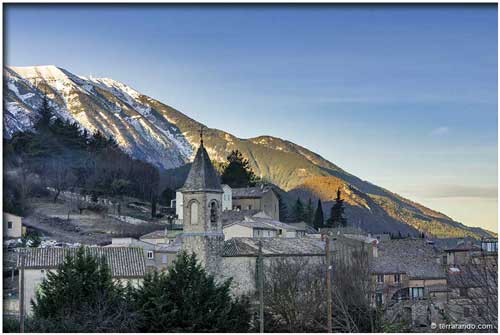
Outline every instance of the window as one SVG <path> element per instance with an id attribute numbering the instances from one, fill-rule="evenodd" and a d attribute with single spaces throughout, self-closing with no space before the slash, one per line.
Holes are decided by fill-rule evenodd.
<path id="1" fill-rule="evenodd" d="M 462 297 L 466 297 L 468 296 L 468 292 L 467 288 L 459 288 L 459 295 Z"/>
<path id="2" fill-rule="evenodd" d="M 396 283 L 400 283 L 401 281 L 400 274 L 394 274 L 394 282 Z"/>
<path id="3" fill-rule="evenodd" d="M 482 317 L 484 313 L 483 307 L 478 307 L 477 310 L 477 315 L 478 317 Z"/>
<path id="4" fill-rule="evenodd" d="M 422 287 L 412 287 L 411 289 L 410 287 L 410 292 L 412 300 L 413 299 L 423 299 L 424 297 L 424 288 Z"/>
<path id="5" fill-rule="evenodd" d="M 198 203 L 196 202 L 192 202 L 190 206 L 190 220 L 192 225 L 194 225 L 198 224 Z"/>
<path id="6" fill-rule="evenodd" d="M 447 255 L 443 255 L 442 258 L 442 263 L 443 265 L 447 265 L 448 261 L 448 259 Z"/>
<path id="7" fill-rule="evenodd" d="M 216 223 L 217 221 L 217 203 L 216 201 L 212 201 L 210 204 L 210 222 L 212 223 Z"/>
<path id="8" fill-rule="evenodd" d="M 12 229 L 12 221 L 8 221 L 8 229 Z"/>
<path id="9" fill-rule="evenodd" d="M 382 274 L 378 274 L 377 277 L 377 282 L 379 283 L 383 283 L 384 281 L 384 275 Z"/>
<path id="10" fill-rule="evenodd" d="M 152 251 L 147 251 L 147 258 L 150 259 L 154 259 L 154 252 Z"/>
<path id="11" fill-rule="evenodd" d="M 464 307 L 463 309 L 463 313 L 464 317 L 469 317 L 470 315 L 470 309 L 468 307 Z"/>
<path id="12" fill-rule="evenodd" d="M 375 299 L 376 303 L 377 306 L 381 306 L 383 302 L 383 298 L 382 293 L 376 293 Z"/>
<path id="13" fill-rule="evenodd" d="M 163 264 L 167 264 L 168 262 L 168 256 L 166 255 L 162 255 L 162 262 Z"/>
<path id="14" fill-rule="evenodd" d="M 252 205 L 248 205 L 248 210 L 251 210 L 252 209 Z"/>

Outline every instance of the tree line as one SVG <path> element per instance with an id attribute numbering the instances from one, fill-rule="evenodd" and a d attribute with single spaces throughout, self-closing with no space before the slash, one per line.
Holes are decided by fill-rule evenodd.
<path id="1" fill-rule="evenodd" d="M 335 202 L 331 208 L 329 217 L 325 222 L 321 199 L 318 199 L 316 209 L 313 208 L 312 199 L 310 198 L 305 206 L 299 197 L 298 197 L 292 208 L 292 215 L 290 219 L 293 222 L 298 222 L 302 221 L 305 222 L 318 230 L 322 228 L 332 228 L 347 227 L 347 220 L 344 215 L 344 199 L 341 198 L 341 192 L 338 188 Z"/>

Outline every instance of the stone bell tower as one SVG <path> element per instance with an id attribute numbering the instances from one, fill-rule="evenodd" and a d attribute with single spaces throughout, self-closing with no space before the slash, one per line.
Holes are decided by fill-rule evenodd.
<path id="1" fill-rule="evenodd" d="M 182 250 L 196 254 L 197 258 L 207 271 L 216 278 L 220 276 L 222 260 L 222 251 L 224 240 L 221 217 L 222 199 L 223 192 L 218 175 L 210 160 L 209 156 L 203 144 L 202 132 L 199 133 L 201 138 L 199 147 L 184 185 L 180 190 L 183 197 L 183 221 Z"/>

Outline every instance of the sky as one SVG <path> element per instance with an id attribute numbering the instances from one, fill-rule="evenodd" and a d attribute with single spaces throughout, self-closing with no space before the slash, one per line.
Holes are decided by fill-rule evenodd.
<path id="1" fill-rule="evenodd" d="M 5 66 L 57 65 L 77 75 L 113 78 L 171 106 L 210 127 L 221 129 L 243 138 L 268 135 L 284 138 L 308 148 L 357 176 L 444 213 L 465 224 L 498 231 L 497 179 L 498 103 L 497 6 L 405 5 L 237 6 L 148 6 L 4 5 Z"/>

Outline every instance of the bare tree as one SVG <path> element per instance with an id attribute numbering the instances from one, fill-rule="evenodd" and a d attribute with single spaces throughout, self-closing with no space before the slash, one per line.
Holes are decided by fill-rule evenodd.
<path id="1" fill-rule="evenodd" d="M 373 291 L 368 251 L 362 242 L 359 246 L 353 250 L 349 250 L 348 255 L 342 254 L 335 255 L 333 267 L 334 271 L 333 280 L 333 325 L 334 331 L 341 332 L 375 332 L 378 326 L 377 314 L 371 303 L 371 295 Z M 338 253 L 343 253 L 339 249 Z"/>
<path id="2" fill-rule="evenodd" d="M 56 202 L 61 192 L 62 191 L 67 190 L 73 187 L 75 182 L 76 182 L 76 178 L 72 171 L 70 165 L 66 162 L 60 159 L 54 159 L 49 162 L 48 167 L 48 171 L 46 172 L 48 180 L 47 181 L 50 186 L 55 190 L 53 201 Z"/>
<path id="3" fill-rule="evenodd" d="M 288 330 L 290 332 L 297 332 L 326 331 L 325 267 L 322 263 L 316 262 L 306 257 L 297 257 L 293 258 L 277 258 L 270 261 L 264 268 L 264 303 L 267 316 L 275 319 L 277 323 L 282 325 L 283 329 L 274 329 L 274 331 Z M 273 329 L 266 329 L 266 331 L 273 331 Z"/>
<path id="4" fill-rule="evenodd" d="M 498 257 L 496 253 L 489 253 L 482 251 L 480 255 L 472 258 L 470 262 L 457 268 L 457 272 L 449 274 L 448 279 L 450 287 L 456 291 L 452 301 L 448 307 L 447 315 L 450 321 L 461 322 L 466 322 L 475 324 L 490 325 L 494 328 L 487 329 L 488 332 L 498 331 Z"/>

